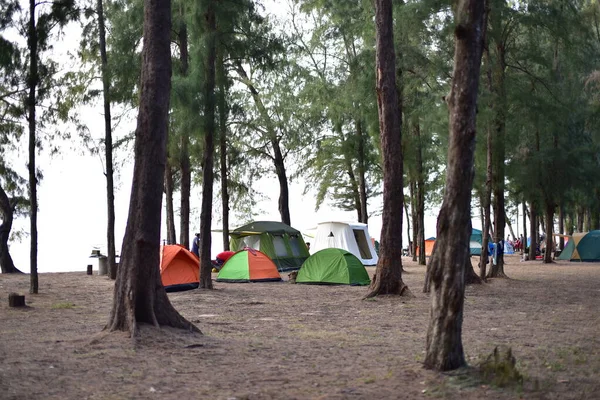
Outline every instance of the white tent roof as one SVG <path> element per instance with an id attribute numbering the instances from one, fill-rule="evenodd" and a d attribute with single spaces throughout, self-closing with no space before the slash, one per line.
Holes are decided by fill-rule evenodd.
<path id="1" fill-rule="evenodd" d="M 346 250 L 350 252 L 360 259 L 364 266 L 369 266 L 376 265 L 378 261 L 378 257 L 375 249 L 374 244 L 368 231 L 368 225 L 361 223 L 354 223 L 334 221 L 320 222 L 317 226 L 314 240 L 311 244 L 311 253 L 327 248 L 338 248 Z"/>

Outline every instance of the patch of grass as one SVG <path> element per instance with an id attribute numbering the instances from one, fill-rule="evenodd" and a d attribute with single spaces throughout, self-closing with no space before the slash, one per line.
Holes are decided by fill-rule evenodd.
<path id="1" fill-rule="evenodd" d="M 371 384 L 376 382 L 377 378 L 373 376 L 371 376 L 363 379 L 363 382 L 366 384 Z"/>
<path id="2" fill-rule="evenodd" d="M 51 308 L 54 309 L 71 309 L 76 307 L 75 304 L 68 302 L 60 302 L 62 303 L 58 303 L 52 304 Z"/>
<path id="3" fill-rule="evenodd" d="M 482 380 L 496 387 L 515 387 L 521 389 L 523 385 L 523 376 L 517 368 L 516 365 L 516 360 L 512 353 L 512 349 L 509 347 L 496 347 L 492 353 L 479 365 Z"/>

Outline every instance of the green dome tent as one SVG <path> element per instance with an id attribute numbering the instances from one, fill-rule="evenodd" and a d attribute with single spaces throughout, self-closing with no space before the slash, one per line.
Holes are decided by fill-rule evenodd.
<path id="1" fill-rule="evenodd" d="M 559 260 L 582 261 L 588 261 L 595 262 L 600 261 L 600 230 L 590 231 L 591 232 L 575 233 L 569 237 L 568 243 L 558 258 Z"/>
<path id="2" fill-rule="evenodd" d="M 337 248 L 326 248 L 315 253 L 306 260 L 299 271 L 296 279 L 296 283 L 314 284 L 338 284 L 361 285 L 366 285 L 370 284 L 370 278 L 365 268 L 360 260 L 351 253 L 345 250 Z"/>
<path id="3" fill-rule="evenodd" d="M 303 263 L 310 255 L 307 247 L 302 236 L 301 232 L 283 223 L 274 221 L 255 221 L 230 231 L 230 249 L 234 251 L 242 250 L 247 247 L 259 250 L 267 255 L 275 264 L 280 272 L 299 269 Z"/>

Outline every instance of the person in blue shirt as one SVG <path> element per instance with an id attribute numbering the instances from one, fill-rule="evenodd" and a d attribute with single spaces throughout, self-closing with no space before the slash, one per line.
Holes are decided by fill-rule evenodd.
<path id="1" fill-rule="evenodd" d="M 494 252 L 495 246 L 493 242 L 492 241 L 488 241 L 488 256 L 490 260 L 490 261 L 488 262 L 493 264 L 494 258 Z"/>
<path id="2" fill-rule="evenodd" d="M 199 247 L 200 233 L 196 233 L 194 238 L 193 241 L 192 248 L 191 252 L 195 254 L 198 258 L 199 256 Z"/>

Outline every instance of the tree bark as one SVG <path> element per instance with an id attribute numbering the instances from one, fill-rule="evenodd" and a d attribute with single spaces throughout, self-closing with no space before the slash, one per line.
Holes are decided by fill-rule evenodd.
<path id="1" fill-rule="evenodd" d="M 530 233 L 529 256 L 529 261 L 536 261 L 536 252 L 538 236 L 537 227 L 537 208 L 532 200 L 530 203 Z"/>
<path id="2" fill-rule="evenodd" d="M 165 177 L 165 189 L 166 211 L 167 244 L 173 245 L 177 243 L 176 236 L 175 221 L 174 216 L 174 207 L 173 196 L 174 192 L 173 169 L 170 162 L 168 154 L 166 160 Z"/>
<path id="3" fill-rule="evenodd" d="M 105 151 L 106 171 L 107 193 L 107 245 L 108 267 L 108 275 L 110 279 L 116 279 L 116 272 L 115 229 L 114 181 L 113 158 L 112 124 L 110 102 L 110 80 L 106 47 L 106 40 L 105 21 L 103 7 L 103 0 L 97 0 L 98 27 L 99 29 L 99 42 L 101 61 L 101 67 L 103 91 L 103 98 L 105 133 Z"/>
<path id="4" fill-rule="evenodd" d="M 190 247 L 190 216 L 191 176 L 190 154 L 189 153 L 190 135 L 187 129 L 181 130 L 180 145 L 180 154 L 179 158 L 180 162 L 181 181 L 180 216 L 180 237 L 179 244 L 189 249 Z M 179 44 L 180 56 L 180 74 L 184 77 L 188 75 L 189 67 L 189 55 L 187 26 L 185 22 L 185 12 L 182 5 L 179 10 L 180 16 L 180 24 L 177 30 L 177 36 Z"/>
<path id="5" fill-rule="evenodd" d="M 30 213 L 30 293 L 37 294 L 38 290 L 37 254 L 38 246 L 37 215 L 38 208 L 37 193 L 36 158 L 36 110 L 37 100 L 36 96 L 37 86 L 39 82 L 38 71 L 38 40 L 35 16 L 36 0 L 30 0 L 29 5 L 30 16 L 28 23 L 28 44 L 30 56 L 29 64 L 27 108 L 28 112 L 29 146 L 28 145 L 29 155 L 28 163 L 29 181 Z"/>
<path id="6" fill-rule="evenodd" d="M 392 0 L 375 0 L 376 44 L 376 87 L 381 144 L 383 159 L 383 206 L 381 240 L 379 259 L 371 286 L 366 298 L 384 294 L 402 295 L 409 292 L 402 279 L 402 245 L 403 183 L 402 130 L 402 117 L 398 99 L 395 74 L 396 72 L 392 16 Z"/>
<path id="7" fill-rule="evenodd" d="M 214 174 L 213 170 L 214 162 L 215 108 L 215 76 L 216 46 L 216 22 L 214 4 L 214 0 L 209 0 L 207 10 L 205 15 L 207 30 L 207 55 L 206 62 L 205 103 L 204 118 L 205 122 L 203 168 L 203 180 L 202 201 L 200 225 L 200 281 L 199 288 L 212 289 L 211 235 Z"/>
<path id="8" fill-rule="evenodd" d="M 422 149 L 420 126 L 418 119 L 414 125 L 414 129 L 416 148 L 416 164 L 417 186 L 417 207 L 418 229 L 418 243 L 419 247 L 418 262 L 419 265 L 426 265 L 425 244 L 424 219 L 425 203 L 425 186 L 423 172 Z"/>
<path id="9" fill-rule="evenodd" d="M 362 218 L 358 221 L 368 225 L 367 193 L 366 180 L 365 151 L 365 147 L 364 145 L 365 141 L 361 119 L 355 119 L 355 126 L 357 138 L 357 150 L 356 154 L 358 161 L 358 175 L 359 195 L 361 211 L 360 212 Z"/>
<path id="10" fill-rule="evenodd" d="M 493 151 L 492 155 L 493 161 L 492 182 L 494 218 L 494 242 L 497 243 L 503 240 L 506 222 L 505 219 L 505 200 L 504 196 L 505 180 L 504 166 L 505 160 L 505 136 L 506 114 L 505 69 L 506 69 L 504 44 L 501 38 L 496 38 L 496 51 L 498 60 L 494 66 L 493 71 L 494 90 L 496 97 L 496 101 L 494 102 L 495 114 L 494 118 L 495 132 L 493 140 Z M 487 276 L 493 278 L 502 278 L 506 277 L 504 270 L 503 254 L 498 254 L 496 265 L 492 265 Z M 492 18 L 492 21 L 497 21 L 494 27 L 497 30 L 501 30 L 499 18 Z"/>
<path id="11" fill-rule="evenodd" d="M 559 213 L 559 227 L 558 229 L 560 234 L 563 235 L 565 234 L 564 219 L 565 218 L 564 214 L 564 210 L 562 206 L 562 205 L 558 207 Z M 563 251 L 564 247 L 564 237 L 560 235 L 559 240 L 559 250 Z"/>
<path id="12" fill-rule="evenodd" d="M 544 259 L 544 263 L 552 263 L 553 247 L 554 242 L 552 234 L 553 233 L 554 205 L 548 204 L 546 207 L 546 238 Z"/>
<path id="13" fill-rule="evenodd" d="M 250 91 L 253 98 L 254 102 L 258 109 L 259 113 L 264 120 L 267 128 L 269 139 L 273 153 L 272 161 L 273 161 L 276 175 L 278 179 L 280 191 L 278 206 L 282 222 L 291 226 L 291 222 L 289 206 L 289 189 L 284 157 L 280 147 L 280 141 L 277 136 L 275 128 L 264 104 L 257 90 L 248 77 L 240 61 L 236 62 L 236 70 Z"/>
<path id="14" fill-rule="evenodd" d="M 9 251 L 8 241 L 9 241 L 14 215 L 14 207 L 3 188 L 0 185 L 0 214 L 2 222 L 0 225 L 0 269 L 3 274 L 12 273 L 22 273 L 15 266 Z"/>
<path id="15" fill-rule="evenodd" d="M 128 218 L 114 290 L 113 303 L 106 331 L 128 331 L 132 337 L 137 335 L 139 324 L 146 323 L 158 327 L 162 325 L 200 332 L 196 327 L 180 315 L 171 304 L 162 285 L 159 268 L 160 231 L 163 187 L 166 156 L 166 146 L 171 76 L 170 35 L 171 23 L 170 0 L 144 0 L 144 38 L 142 54 L 141 92 L 134 150 L 134 168 Z"/>
<path id="16" fill-rule="evenodd" d="M 584 211 L 583 206 L 577 206 L 577 232 L 584 232 L 583 228 L 584 226 Z"/>
<path id="17" fill-rule="evenodd" d="M 486 174 L 485 193 L 482 200 L 484 214 L 482 234 L 482 245 L 479 268 L 480 272 L 480 278 L 485 282 L 487 265 L 489 257 L 488 253 L 489 233 L 491 225 L 491 211 L 490 211 L 492 187 L 493 167 L 493 139 L 492 130 L 488 123 L 487 129 L 486 142 Z M 488 47 L 486 45 L 485 53 L 487 64 L 487 71 L 486 71 L 488 90 L 491 92 L 493 88 L 492 85 L 492 73 L 490 56 Z M 486 6 L 486 14 L 489 14 L 489 8 Z"/>
<path id="18" fill-rule="evenodd" d="M 413 223 L 412 240 L 412 247 L 411 251 L 412 255 L 412 261 L 417 263 L 418 257 L 418 249 L 419 243 L 418 236 L 419 226 L 419 222 L 417 210 L 417 187 L 416 180 L 411 176 L 409 176 L 410 181 L 409 185 L 411 204 L 411 215 Z"/>
<path id="19" fill-rule="evenodd" d="M 411 229 L 410 218 L 408 209 L 408 205 L 406 201 L 405 200 L 404 205 L 406 220 L 406 229 L 407 237 L 409 241 L 408 246 L 408 251 L 411 252 L 412 250 L 411 248 L 412 244 L 410 238 Z"/>
<path id="20" fill-rule="evenodd" d="M 223 250 L 229 250 L 229 210 L 228 176 L 227 153 L 227 115 L 228 113 L 226 99 L 226 76 L 224 62 L 223 45 L 218 43 L 217 52 L 217 63 L 216 67 L 218 72 L 216 78 L 219 90 L 218 108 L 219 112 L 219 145 L 220 167 L 222 214 L 222 228 Z"/>
<path id="21" fill-rule="evenodd" d="M 525 200 L 524 199 L 522 203 L 523 211 L 523 215 L 522 219 L 523 227 L 523 242 L 521 248 L 521 254 L 523 255 L 527 246 L 528 231 L 527 228 L 527 214 L 528 214 Z"/>
<path id="22" fill-rule="evenodd" d="M 455 46 L 453 75 L 450 94 L 448 98 L 450 131 L 445 191 L 443 201 L 438 218 L 436 248 L 430 262 L 431 269 L 432 299 L 426 345 L 425 367 L 442 371 L 456 369 L 466 365 L 461 338 L 464 300 L 465 270 L 466 260 L 469 256 L 469 239 L 471 232 L 470 202 L 474 173 L 474 154 L 475 148 L 477 95 L 483 43 L 483 34 L 485 25 L 484 10 L 484 2 L 479 0 L 460 0 L 455 14 L 456 26 L 454 30 Z"/>

